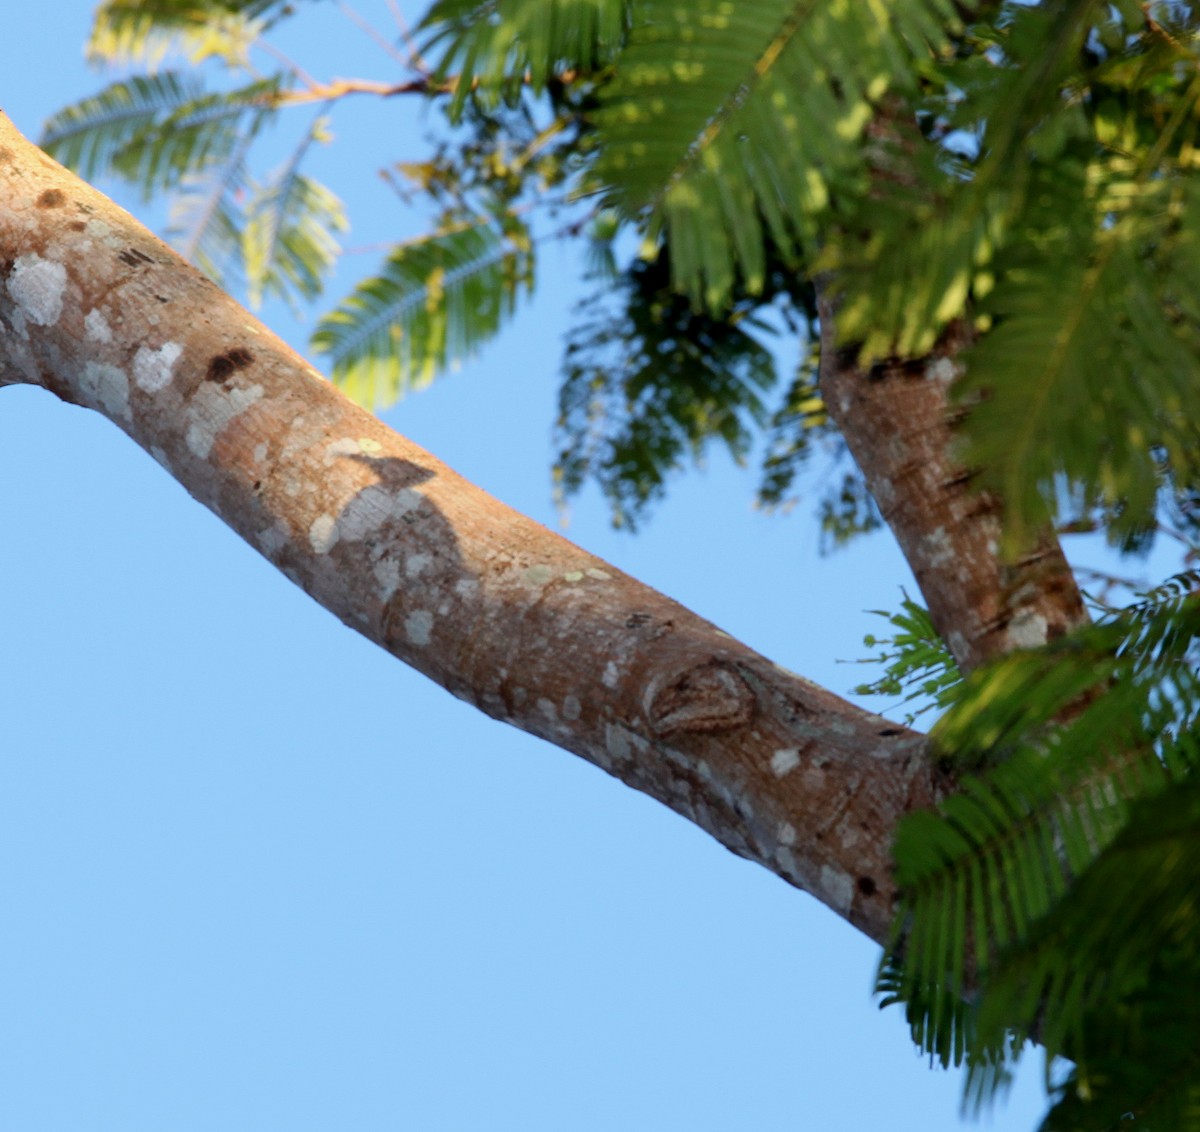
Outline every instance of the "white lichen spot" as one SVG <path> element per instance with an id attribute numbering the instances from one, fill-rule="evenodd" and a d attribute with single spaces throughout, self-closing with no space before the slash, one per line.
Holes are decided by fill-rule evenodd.
<path id="1" fill-rule="evenodd" d="M 961 631 L 956 629 L 949 632 L 946 639 L 948 647 L 951 653 L 956 659 L 965 656 L 967 652 L 968 643 L 966 638 Z"/>
<path id="2" fill-rule="evenodd" d="M 110 226 L 105 221 L 97 219 L 92 219 L 87 222 L 86 231 L 89 236 L 94 239 L 102 240 L 110 234 L 111 230 Z"/>
<path id="3" fill-rule="evenodd" d="M 954 560 L 954 551 L 951 539 L 944 526 L 939 526 L 927 535 L 925 539 L 926 554 L 928 562 L 935 567 L 943 567 Z"/>
<path id="4" fill-rule="evenodd" d="M 706 760 L 700 759 L 696 765 L 696 772 L 699 778 L 706 783 L 712 781 L 712 769 Z"/>
<path id="5" fill-rule="evenodd" d="M 84 324 L 86 336 L 89 340 L 99 343 L 109 343 L 112 339 L 112 331 L 102 311 L 95 307 L 87 313 Z"/>
<path id="6" fill-rule="evenodd" d="M 926 367 L 926 377 L 931 380 L 937 381 L 943 384 L 950 384 L 957 375 L 957 366 L 949 357 L 941 356 Z"/>
<path id="7" fill-rule="evenodd" d="M 629 733 L 617 725 L 609 723 L 605 727 L 605 748 L 612 758 L 619 761 L 626 761 L 632 757 L 632 748 Z"/>
<path id="8" fill-rule="evenodd" d="M 405 574 L 409 579 L 414 579 L 420 576 L 426 569 L 432 560 L 430 555 L 422 553 L 415 553 L 408 556 L 405 562 L 404 567 Z"/>
<path id="9" fill-rule="evenodd" d="M 405 618 L 405 631 L 408 638 L 411 643 L 422 646 L 429 643 L 434 622 L 434 614 L 427 610 L 415 610 Z"/>
<path id="10" fill-rule="evenodd" d="M 525 569 L 523 573 L 526 580 L 535 585 L 543 585 L 549 581 L 555 576 L 555 572 L 551 567 L 544 565 L 534 565 Z"/>
<path id="11" fill-rule="evenodd" d="M 619 671 L 617 665 L 612 661 L 607 661 L 601 677 L 604 686 L 611 689 L 616 687 L 619 679 Z"/>
<path id="12" fill-rule="evenodd" d="M 797 839 L 797 832 L 795 828 L 792 824 L 785 821 L 779 823 L 776 832 L 777 839 L 783 846 L 794 846 Z"/>
<path id="13" fill-rule="evenodd" d="M 781 847 L 776 849 L 774 856 L 777 863 L 784 874 L 794 879 L 799 875 L 797 861 L 794 852 L 789 847 Z"/>
<path id="14" fill-rule="evenodd" d="M 38 325 L 49 325 L 55 322 L 61 314 L 68 273 L 63 265 L 32 253 L 17 258 L 8 276 L 7 285 L 9 293 L 28 319 Z"/>
<path id="15" fill-rule="evenodd" d="M 230 422 L 263 397 L 265 391 L 261 385 L 230 389 L 206 382 L 203 387 L 194 395 L 188 407 L 191 420 L 186 433 L 186 442 L 192 453 L 200 459 L 207 459 L 218 435 Z"/>
<path id="16" fill-rule="evenodd" d="M 844 872 L 829 865 L 823 865 L 820 872 L 820 885 L 822 892 L 822 897 L 828 905 L 837 911 L 844 914 L 849 911 L 853 900 L 854 886 L 851 877 Z"/>
<path id="17" fill-rule="evenodd" d="M 262 553 L 269 556 L 273 555 L 285 546 L 289 540 L 289 532 L 286 526 L 277 520 L 276 522 L 260 531 L 257 536 L 257 545 Z"/>
<path id="18" fill-rule="evenodd" d="M 775 750 L 771 757 L 770 764 L 773 773 L 778 777 L 783 777 L 800 764 L 800 753 L 798 748 L 784 748 Z"/>
<path id="19" fill-rule="evenodd" d="M 324 460 L 329 463 L 340 457 L 347 456 L 355 456 L 360 454 L 359 442 L 349 438 L 339 438 L 326 445 L 324 452 Z"/>
<path id="20" fill-rule="evenodd" d="M 378 530 L 384 524 L 420 507 L 424 497 L 410 488 L 396 488 L 374 483 L 360 492 L 346 504 L 339 520 L 340 537 L 349 541 L 361 541 Z"/>
<path id="21" fill-rule="evenodd" d="M 13 307 L 10 313 L 10 317 L 11 327 L 18 337 L 27 341 L 29 337 L 28 320 L 20 307 Z M 29 371 L 36 377 L 36 367 Z M 32 367 L 32 360 L 30 364 Z"/>
<path id="22" fill-rule="evenodd" d="M 365 454 L 375 454 L 382 451 L 383 446 L 376 440 L 369 438 L 359 438 L 357 443 L 360 451 Z"/>
<path id="23" fill-rule="evenodd" d="M 103 410 L 109 417 L 124 420 L 129 420 L 129 381 L 125 371 L 114 365 L 89 361 L 85 365 L 79 379 L 80 390 L 86 399 Z"/>
<path id="24" fill-rule="evenodd" d="M 400 586 L 400 565 L 398 561 L 392 558 L 384 558 L 376 563 L 373 568 L 373 574 L 380 587 L 380 595 L 384 601 L 388 600 Z"/>
<path id="25" fill-rule="evenodd" d="M 551 721 L 556 721 L 558 713 L 556 706 L 549 698 L 542 697 L 537 700 L 537 708 L 542 715 L 547 719 Z"/>
<path id="26" fill-rule="evenodd" d="M 261 464 L 266 460 L 269 450 L 267 444 L 264 442 L 257 445 L 253 451 L 253 458 L 256 463 Z"/>
<path id="27" fill-rule="evenodd" d="M 308 535 L 310 544 L 315 554 L 327 554 L 338 541 L 338 526 L 336 518 L 332 514 L 324 513 L 313 520 L 309 528 Z"/>
<path id="28" fill-rule="evenodd" d="M 152 458 L 161 466 L 169 471 L 171 466 L 167 453 L 161 448 L 157 446 L 151 446 L 148 451 Z"/>
<path id="29" fill-rule="evenodd" d="M 1009 624 L 1007 634 L 1010 648 L 1035 648 L 1047 643 L 1047 621 L 1042 615 L 1027 609 L 1019 612 Z"/>
<path id="30" fill-rule="evenodd" d="M 173 366 L 182 353 L 182 346 L 174 342 L 167 342 L 157 349 L 141 346 L 136 353 L 133 362 L 133 372 L 135 381 L 140 388 L 149 393 L 155 393 L 162 389 L 171 381 Z"/>
<path id="31" fill-rule="evenodd" d="M 467 600 L 473 600 L 479 591 L 479 583 L 474 578 L 463 578 L 456 582 L 454 588 L 455 593 L 460 597 Z"/>
<path id="32" fill-rule="evenodd" d="M 597 568 L 589 568 L 586 572 L 587 576 L 595 580 L 602 581 L 610 580 L 611 575 L 605 571 Z"/>
<path id="33" fill-rule="evenodd" d="M 581 571 L 569 571 L 563 574 L 563 578 L 568 582 L 575 583 L 583 580 L 585 574 Z"/>
<path id="34" fill-rule="evenodd" d="M 572 695 L 569 695 L 564 698 L 562 706 L 562 714 L 565 719 L 571 721 L 579 719 L 581 715 L 582 707 L 581 703 L 578 698 Z"/>

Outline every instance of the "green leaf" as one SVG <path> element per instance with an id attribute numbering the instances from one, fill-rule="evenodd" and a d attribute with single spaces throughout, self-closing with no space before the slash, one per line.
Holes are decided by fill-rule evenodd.
<path id="1" fill-rule="evenodd" d="M 610 63 L 623 41 L 626 27 L 626 0 L 437 0 L 418 28 L 427 34 L 421 51 L 437 56 L 436 77 L 441 80 L 458 79 L 448 107 L 452 121 L 458 121 L 471 98 L 487 110 L 503 103 L 514 105 L 524 87 L 541 94 L 550 82 L 565 75 L 589 74 Z"/>
<path id="2" fill-rule="evenodd" d="M 994 1041 L 1014 1025 L 1029 1033 L 1036 1026 L 1047 1057 L 1068 1056 L 1074 1064 L 1044 1125 L 1049 1129 L 1109 1128 L 1136 1118 L 1135 1127 L 1200 1129 L 1200 1019 L 1194 1007 L 1200 992 L 1200 968 L 1194 943 L 1200 931 L 1200 782 L 1194 775 L 1132 805 L 1126 826 L 1084 871 L 1067 894 L 1021 946 L 1008 953 L 981 1000 L 978 1026 L 983 1039 Z"/>
<path id="3" fill-rule="evenodd" d="M 1031 193 L 1028 172 L 1034 147 L 1046 157 L 1046 136 L 1067 137 L 1082 121 L 1077 101 L 1064 95 L 1090 25 L 1100 8 L 1098 0 L 1050 0 L 1033 6 L 1004 5 L 999 18 L 969 27 L 958 50 L 925 72 L 931 91 L 912 102 L 926 128 L 980 153 L 978 158 L 953 156 L 957 152 L 923 140 L 900 121 L 869 192 L 858 192 L 846 202 L 847 219 L 822 251 L 822 268 L 831 272 L 841 297 L 837 330 L 843 344 L 858 348 L 863 364 L 891 356 L 918 357 L 929 352 L 949 322 L 963 316 L 972 293 L 984 293 L 994 275 L 993 259 L 999 246 L 1022 239 L 1012 229 Z"/>
<path id="4" fill-rule="evenodd" d="M 510 216 L 504 229 L 490 219 L 459 227 L 399 247 L 387 258 L 381 274 L 360 284 L 340 306 L 322 319 L 312 338 L 313 348 L 331 356 L 334 381 L 359 403 L 371 408 L 390 404 L 411 390 L 428 384 L 439 372 L 473 354 L 513 314 L 519 294 L 532 286 L 533 248 L 523 227 Z"/>
<path id="5" fill-rule="evenodd" d="M 865 637 L 863 643 L 869 647 L 881 646 L 880 653 L 858 663 L 885 664 L 884 675 L 876 680 L 853 688 L 854 694 L 899 697 L 902 705 L 917 701 L 922 705 L 906 714 L 905 722 L 910 725 L 926 711 L 946 707 L 960 695 L 963 679 L 956 663 L 933 626 L 928 611 L 905 595 L 900 610 L 895 612 L 871 611 L 887 620 L 896 633 L 888 638 Z"/>
<path id="6" fill-rule="evenodd" d="M 251 304 L 257 306 L 265 295 L 289 296 L 293 291 L 305 298 L 314 298 L 322 289 L 324 276 L 329 272 L 340 251 L 336 233 L 347 230 L 348 225 L 341 202 L 330 190 L 300 173 L 298 168 L 312 140 L 322 135 L 323 119 L 316 121 L 288 162 L 264 185 L 256 189 L 245 211 L 244 254 L 247 287 Z"/>
<path id="7" fill-rule="evenodd" d="M 1193 570 L 1169 580 L 1103 622 L 1044 648 L 1013 654 L 970 675 L 960 699 L 934 733 L 943 755 L 983 769 L 934 812 L 915 813 L 901 825 L 894 847 L 903 905 L 878 983 L 888 1002 L 904 1002 L 915 1040 L 942 1063 L 970 1063 L 969 1096 L 981 1103 L 1000 1085 L 1024 1044 L 1036 1035 L 1051 1057 L 1065 1057 L 1075 1064 L 1058 1116 L 1105 1096 L 1092 1115 L 1165 1104 L 1160 1114 L 1191 1102 L 1200 1019 L 1181 1005 L 1180 988 L 1200 986 L 1193 927 L 1200 917 L 1200 670 L 1200 601 L 1194 593 L 1199 575 Z M 1141 1042 L 1150 1018 L 1181 1039 L 1169 1058 Z"/>
<path id="8" fill-rule="evenodd" d="M 614 295 L 611 280 L 602 276 L 604 287 L 577 307 L 579 322 L 568 338 L 555 435 L 560 450 L 554 469 L 557 498 L 561 506 L 589 480 L 597 482 L 610 505 L 613 524 L 634 529 L 651 502 L 662 495 L 669 477 L 689 461 L 699 462 L 710 444 L 720 442 L 739 463 L 749 454 L 754 428 L 767 418 L 763 394 L 778 380 L 773 355 L 753 333 L 752 320 L 716 320 L 697 310 L 670 289 L 670 263 L 665 255 L 654 261 L 639 260 L 618 280 Z"/>
<path id="9" fill-rule="evenodd" d="M 613 82 L 603 86 L 597 119 L 602 147 L 596 175 L 610 186 L 610 199 L 625 216 L 643 221 L 652 239 L 664 238 L 671 248 L 675 285 L 697 304 L 718 313 L 727 302 L 738 277 L 752 293 L 763 286 L 767 235 L 784 255 L 794 257 L 802 244 L 815 238 L 817 220 L 828 211 L 832 192 L 864 193 L 868 169 L 862 133 L 887 95 L 911 93 L 915 82 L 914 60 L 940 48 L 954 19 L 953 5 L 936 0 L 865 1 L 860 3 L 814 3 L 810 0 L 702 0 L 685 8 L 668 0 L 644 0 L 634 6 L 632 29 Z"/>
<path id="10" fill-rule="evenodd" d="M 1111 161 L 1084 166 L 1065 162 L 1037 177 L 1037 191 L 1048 204 L 1041 217 L 1026 211 L 1025 239 L 997 256 L 998 285 L 980 306 L 996 323 L 966 358 L 968 376 L 957 391 L 968 404 L 978 401 L 967 424 L 969 462 L 983 469 L 984 481 L 1006 501 L 1009 532 L 1015 543 L 1043 518 L 1046 500 L 1057 501 L 1065 485 L 1076 508 L 1108 508 L 1117 533 L 1151 524 L 1164 471 L 1187 484 L 1200 478 L 1200 432 L 1194 408 L 1200 398 L 1200 323 L 1182 313 L 1173 297 L 1196 282 L 1200 215 L 1200 181 L 1195 174 L 1138 179 L 1118 175 Z"/>
<path id="11" fill-rule="evenodd" d="M 89 59 L 112 63 L 140 62 L 153 70 L 170 50 L 182 50 L 193 64 L 215 55 L 231 67 L 246 67 L 249 49 L 267 25 L 272 12 L 277 18 L 290 13 L 290 6 L 282 0 L 104 0 L 97 8 L 86 50 Z"/>
<path id="12" fill-rule="evenodd" d="M 183 177 L 172 200 L 166 236 L 182 254 L 215 281 L 228 288 L 240 276 L 243 266 L 242 210 L 237 202 L 247 189 L 246 155 L 253 138 L 248 135 L 225 162 Z"/>
<path id="13" fill-rule="evenodd" d="M 253 136 L 274 112 L 273 99 L 279 88 L 278 79 L 261 80 L 227 92 L 203 93 L 196 81 L 169 71 L 115 83 L 99 93 L 59 112 L 47 124 L 41 143 L 48 152 L 86 177 L 117 174 L 140 187 L 146 199 L 210 165 L 226 162 L 246 137 Z"/>
<path id="14" fill-rule="evenodd" d="M 202 83 L 194 76 L 170 72 L 135 77 L 113 83 L 97 94 L 84 99 L 59 111 L 48 120 L 39 143 L 52 156 L 88 180 L 110 173 L 119 155 L 139 136 L 154 129 L 164 120 L 182 107 L 193 103 L 203 95 Z"/>

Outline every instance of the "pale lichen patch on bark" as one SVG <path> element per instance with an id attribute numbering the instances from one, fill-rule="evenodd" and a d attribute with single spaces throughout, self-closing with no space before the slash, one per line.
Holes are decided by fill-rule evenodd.
<path id="1" fill-rule="evenodd" d="M 309 526 L 308 537 L 314 552 L 318 554 L 327 554 L 338 541 L 338 525 L 335 517 L 327 513 L 323 513 L 315 518 Z"/>
<path id="2" fill-rule="evenodd" d="M 925 536 L 925 547 L 930 565 L 939 568 L 948 564 L 953 560 L 955 553 L 954 544 L 944 526 L 938 526 Z"/>
<path id="3" fill-rule="evenodd" d="M 156 349 L 145 346 L 139 347 L 133 360 L 133 372 L 135 381 L 140 388 L 148 393 L 155 393 L 166 387 L 172 379 L 174 365 L 182 353 L 183 347 L 176 342 L 168 341 Z"/>
<path id="4" fill-rule="evenodd" d="M 271 557 L 284 547 L 290 540 L 290 533 L 282 522 L 278 521 L 259 531 L 256 538 L 257 545 L 264 555 Z"/>
<path id="5" fill-rule="evenodd" d="M 230 422 L 263 397 L 264 391 L 261 385 L 229 388 L 219 385 L 206 383 L 194 395 L 188 407 L 191 420 L 186 431 L 186 440 L 189 450 L 199 459 L 207 459 L 219 434 Z"/>
<path id="6" fill-rule="evenodd" d="M 92 308 L 85 317 L 85 331 L 87 338 L 91 341 L 102 344 L 108 344 L 112 339 L 112 331 L 104 314 L 99 308 Z"/>
<path id="7" fill-rule="evenodd" d="M 772 754 L 770 762 L 771 768 L 776 777 L 783 777 L 800 764 L 800 752 L 798 748 L 783 748 L 777 750 Z"/>
<path id="8" fill-rule="evenodd" d="M 331 442 L 325 447 L 324 456 L 324 462 L 327 466 L 333 463 L 339 457 L 359 455 L 361 451 L 360 442 L 350 438 L 340 438 Z"/>
<path id="9" fill-rule="evenodd" d="M 433 634 L 433 614 L 427 610 L 413 610 L 404 620 L 404 631 L 408 636 L 408 640 L 415 645 L 428 645 Z"/>
<path id="10" fill-rule="evenodd" d="M 8 276 L 7 287 L 10 295 L 28 319 L 38 325 L 47 326 L 56 322 L 62 312 L 67 282 L 67 270 L 61 263 L 46 259 L 33 252 L 16 259 Z"/>
<path id="11" fill-rule="evenodd" d="M 80 392 L 90 403 L 112 417 L 125 421 L 129 421 L 129 379 L 124 370 L 114 365 L 92 361 L 87 361 L 79 378 Z"/>
<path id="12" fill-rule="evenodd" d="M 434 614 L 427 610 L 414 610 L 405 619 L 405 631 L 408 639 L 413 645 L 423 646 L 428 644 L 431 638 L 434 621 Z"/>
<path id="13" fill-rule="evenodd" d="M 387 557 L 376 562 L 372 567 L 373 576 L 380 586 L 379 594 L 384 603 L 391 598 L 399 587 L 400 581 L 400 563 L 393 558 Z"/>
<path id="14" fill-rule="evenodd" d="M 422 553 L 413 553 L 406 558 L 404 565 L 405 576 L 410 579 L 414 579 L 418 577 L 428 568 L 432 561 L 431 555 Z"/>
<path id="15" fill-rule="evenodd" d="M 1048 639 L 1048 624 L 1046 618 L 1030 609 L 1022 609 L 1015 614 L 1007 629 L 1009 646 L 1014 649 L 1023 648 L 1035 648 L 1045 644 Z"/>
<path id="16" fill-rule="evenodd" d="M 347 541 L 361 541 L 378 530 L 382 525 L 419 508 L 424 500 L 421 494 L 407 487 L 397 488 L 379 484 L 373 484 L 360 491 L 346 503 L 338 519 L 338 537 Z"/>
<path id="17" fill-rule="evenodd" d="M 927 378 L 949 385 L 955 380 L 958 375 L 959 369 L 955 362 L 948 357 L 943 355 L 936 358 L 929 363 L 925 372 Z"/>
<path id="18" fill-rule="evenodd" d="M 634 740 L 636 736 L 626 728 L 614 723 L 606 723 L 604 737 L 605 750 L 616 761 L 626 761 L 633 758 L 635 746 Z"/>
<path id="19" fill-rule="evenodd" d="M 820 878 L 823 898 L 830 907 L 844 915 L 849 911 L 854 897 L 854 883 L 851 876 L 827 864 L 821 867 Z"/>

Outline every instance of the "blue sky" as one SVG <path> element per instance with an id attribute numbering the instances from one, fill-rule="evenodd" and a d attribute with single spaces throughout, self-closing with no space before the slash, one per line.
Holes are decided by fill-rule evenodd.
<path id="1" fill-rule="evenodd" d="M 18 1132 L 205 1130 L 568 1130 L 882 1129 L 939 1132 L 960 1127 L 957 1076 L 928 1070 L 913 1052 L 896 1012 L 879 1013 L 869 993 L 877 949 L 817 903 L 727 852 L 696 828 L 566 753 L 485 719 L 347 630 L 262 561 L 109 423 L 33 389 L 0 391 L 0 628 L 5 674 L 0 684 L 0 1127 Z M 881 626 L 866 610 L 895 607 L 910 576 L 886 534 L 821 559 L 810 500 L 784 519 L 752 510 L 755 475 L 714 457 L 706 471 L 685 477 L 637 537 L 614 534 L 594 494 L 575 505 L 568 535 L 788 666 L 844 694 L 864 673 L 837 661 L 863 656 L 862 635 Z M 500 342 L 452 377 L 385 414 L 389 422 L 500 498 L 552 526 L 550 425 L 561 344 L 583 264 L 571 249 L 544 249 L 539 293 Z M 418 224 L 373 175 L 384 163 L 421 156 L 418 104 L 361 100 L 337 108 L 334 147 L 314 157 L 314 170 L 348 201 L 354 247 L 412 234 Z M 0 39 L 0 105 L 29 136 L 52 111 L 103 84 L 81 59 L 91 4 L 65 0 L 54 5 L 9 5 Z M 287 50 L 317 76 L 393 77 L 392 61 L 331 4 L 309 5 L 287 35 Z M 985 1127 L 1032 1129 L 1042 1105 L 1035 1057 L 1011 1101 Z M 302 349 L 311 327 L 270 306 L 263 320 Z M 338 296 L 374 262 L 370 252 L 348 258 L 331 292 Z M 389 31 L 388 5 L 362 0 L 357 11 Z M 163 210 L 114 195 L 157 227 Z"/>

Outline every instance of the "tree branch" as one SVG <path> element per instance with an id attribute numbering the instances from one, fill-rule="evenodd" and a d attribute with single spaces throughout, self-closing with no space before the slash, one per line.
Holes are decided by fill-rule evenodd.
<path id="1" fill-rule="evenodd" d="M 933 354 L 916 360 L 890 360 L 865 370 L 855 364 L 855 350 L 841 348 L 837 340 L 836 309 L 825 292 L 818 299 L 821 322 L 820 389 L 827 409 L 841 431 L 917 579 L 934 624 L 964 672 L 1015 648 L 1041 646 L 1088 621 L 1079 589 L 1057 539 L 1048 529 L 1039 543 L 1013 562 L 1001 557 L 1001 508 L 998 500 L 975 489 L 970 472 L 954 459 L 954 411 L 948 389 L 962 371 L 960 356 L 970 340 L 963 330 L 951 330 Z"/>
<path id="2" fill-rule="evenodd" d="M 894 898 L 889 849 L 896 824 L 909 810 L 932 804 L 947 788 L 925 755 L 925 737 L 863 711 L 758 655 L 694 614 L 488 496 L 345 398 L 306 362 L 122 210 L 31 145 L 0 113 L 0 384 L 30 383 L 104 414 L 279 569 L 348 625 L 488 714 L 570 750 L 691 819 L 732 850 L 808 891 L 879 942 L 886 937 Z"/>

